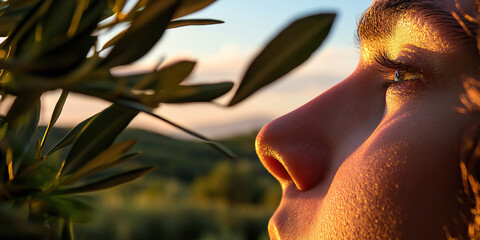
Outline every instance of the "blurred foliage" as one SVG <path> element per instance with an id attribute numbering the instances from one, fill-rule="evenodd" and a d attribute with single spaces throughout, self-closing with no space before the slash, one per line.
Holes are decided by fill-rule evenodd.
<path id="1" fill-rule="evenodd" d="M 206 148 L 200 142 L 175 139 L 143 130 L 128 129 L 118 137 L 127 139 L 131 136 L 138 136 L 138 147 L 142 147 L 157 140 L 163 143 L 155 148 L 150 148 L 136 159 L 141 164 L 147 164 L 171 165 L 172 169 L 176 174 L 165 175 L 160 167 L 146 177 L 119 187 L 92 196 L 95 203 L 95 218 L 92 223 L 75 225 L 77 239 L 184 239 L 237 239 L 241 240 L 252 239 L 268 239 L 267 232 L 267 224 L 269 218 L 278 204 L 281 196 L 281 190 L 279 185 L 276 181 L 263 167 L 256 157 L 251 154 L 256 132 L 221 140 L 224 145 L 234 144 L 240 147 L 232 149 L 239 157 L 238 163 L 230 161 L 226 157 L 212 149 Z M 229 191 L 252 197 L 241 200 L 231 198 L 228 191 L 220 192 L 214 196 L 209 195 L 211 190 L 198 185 L 199 181 L 212 178 L 218 170 L 226 165 L 231 166 L 242 165 L 249 169 L 242 178 L 251 180 L 236 182 L 236 187 Z M 203 164 L 203 170 L 199 171 L 193 161 L 177 162 L 176 151 L 168 151 L 170 147 L 179 143 L 186 146 L 181 156 L 192 159 L 199 155 L 212 160 Z M 228 184 L 238 180 L 238 176 L 226 176 L 222 179 L 223 183 Z M 156 151 L 165 152 L 160 157 L 152 158 L 146 157 Z M 216 182 L 214 189 L 225 189 L 221 182 Z M 194 178 L 181 178 L 191 174 Z M 203 157 L 198 161 L 203 163 Z"/>
<path id="2" fill-rule="evenodd" d="M 214 19 L 188 19 L 188 15 L 211 5 L 216 0 L 149 0 L 127 1 L 132 7 L 126 7 L 127 0 L 1 0 L 0 5 L 0 36 L 6 37 L 0 45 L 0 104 L 7 105 L 9 101 L 13 101 L 5 115 L 0 116 L 0 180 L 1 221 L 0 233 L 12 239 L 73 239 L 73 222 L 89 222 L 92 218 L 92 202 L 82 194 L 103 190 L 134 180 L 154 170 L 152 166 L 167 167 L 158 162 L 149 166 L 133 161 L 141 154 L 132 150 L 137 140 L 115 141 L 119 135 L 140 111 L 172 125 L 211 145 L 230 157 L 234 155 L 228 148 L 151 111 L 162 104 L 175 103 L 209 102 L 229 92 L 235 84 L 228 82 L 188 85 L 183 82 L 192 72 L 196 63 L 192 61 L 179 61 L 166 65 L 159 63 L 159 67 L 150 72 L 130 74 L 119 76 L 112 73 L 112 69 L 134 63 L 150 51 L 167 30 L 185 26 L 217 24 L 222 22 Z M 281 77 L 305 61 L 320 45 L 329 31 L 334 18 L 334 14 L 317 14 L 296 21 L 275 37 L 253 61 L 229 106 L 235 105 L 256 91 Z M 258 193 L 242 196 L 231 188 L 236 184 L 252 184 L 249 179 L 245 179 L 241 174 L 251 174 L 249 164 L 239 163 L 222 163 L 194 185 L 203 198 L 214 198 L 229 202 L 259 201 Z M 110 101 L 112 105 L 103 111 L 81 122 L 48 148 L 46 143 L 60 114 L 70 91 Z M 40 137 L 36 137 L 41 106 L 40 98 L 45 92 L 60 89 L 62 93 L 51 116 L 49 124 L 42 132 Z M 113 34 L 112 38 L 104 45 L 98 44 L 98 37 L 103 34 Z M 193 220 L 186 226 L 195 228 L 195 215 L 181 216 Z M 195 170 L 183 177 L 192 179 L 196 175 Z M 129 162 L 129 167 L 117 168 L 121 163 Z M 125 29 L 118 34 L 114 34 L 119 29 Z M 184 238 L 196 238 L 196 234 Z M 188 159 L 194 163 L 198 159 Z M 238 190 L 251 190 L 246 187 Z M 215 182 L 224 181 L 224 185 Z"/>

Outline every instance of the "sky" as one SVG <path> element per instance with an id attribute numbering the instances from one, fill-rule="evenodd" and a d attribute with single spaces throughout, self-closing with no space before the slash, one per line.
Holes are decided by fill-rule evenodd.
<path id="1" fill-rule="evenodd" d="M 331 32 L 324 44 L 315 53 L 308 62 L 273 84 L 232 108 L 221 107 L 232 97 L 233 93 L 219 99 L 220 105 L 207 103 L 162 105 L 154 112 L 209 137 L 220 137 L 235 133 L 257 129 L 268 122 L 295 109 L 341 81 L 353 71 L 359 58 L 359 52 L 354 41 L 356 23 L 362 12 L 368 8 L 370 1 L 364 0 L 239 0 L 217 0 L 213 5 L 186 18 L 208 18 L 226 21 L 222 24 L 207 26 L 192 26 L 168 30 L 162 39 L 147 56 L 129 70 L 150 69 L 163 59 L 166 63 L 180 59 L 197 60 L 197 65 L 188 82 L 218 82 L 228 80 L 238 83 L 250 63 L 259 51 L 282 29 L 294 20 L 307 15 L 323 12 L 335 12 L 337 16 Z M 68 99 L 63 112 L 56 124 L 60 126 L 72 126 L 110 105 L 102 100 L 73 95 Z M 147 115 L 141 115 L 132 122 L 131 127 L 142 128 L 176 136 L 185 136 L 179 131 Z M 45 95 L 41 120 L 46 124 L 54 107 L 59 91 Z"/>

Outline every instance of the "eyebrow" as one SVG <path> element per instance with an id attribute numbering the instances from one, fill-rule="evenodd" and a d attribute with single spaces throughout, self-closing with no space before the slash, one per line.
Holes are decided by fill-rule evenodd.
<path id="1" fill-rule="evenodd" d="M 459 22 L 446 7 L 434 1 L 428 0 L 387 0 L 385 1 L 378 1 L 363 13 L 357 25 L 356 40 L 359 45 L 363 42 L 375 41 L 392 35 L 396 23 L 400 18 L 405 16 L 410 13 L 416 13 L 424 17 L 426 21 L 430 22 L 440 29 L 443 29 L 443 34 L 453 41 L 463 44 L 477 44 L 476 38 L 478 25 L 469 21 L 459 14 L 458 15 L 461 21 L 471 34 L 470 36 Z"/>

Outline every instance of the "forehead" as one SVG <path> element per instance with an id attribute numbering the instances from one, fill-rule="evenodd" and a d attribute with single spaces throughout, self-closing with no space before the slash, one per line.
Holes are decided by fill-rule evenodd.
<path id="1" fill-rule="evenodd" d="M 387 48 L 392 55 L 397 55 L 407 45 L 413 46 L 435 52 L 440 52 L 445 53 L 453 50 L 455 46 L 466 43 L 474 43 L 475 39 L 472 33 L 470 37 L 466 32 L 475 33 L 477 28 L 476 25 L 464 19 L 460 13 L 455 17 L 454 11 L 447 4 L 452 2 L 442 1 L 418 0 L 378 0 L 373 2 L 372 6 L 362 15 L 358 25 L 358 38 L 363 51 L 364 58 L 370 58 L 368 52 L 383 51 Z"/>

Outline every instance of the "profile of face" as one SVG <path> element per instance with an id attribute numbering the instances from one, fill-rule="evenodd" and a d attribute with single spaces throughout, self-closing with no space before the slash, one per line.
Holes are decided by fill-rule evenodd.
<path id="1" fill-rule="evenodd" d="M 476 114 L 458 111 L 463 105 L 459 95 L 465 92 L 464 80 L 468 78 L 479 79 L 475 26 L 467 21 L 460 21 L 466 13 L 475 14 L 474 0 L 459 1 L 462 10 L 455 6 L 455 0 L 379 0 L 375 0 L 359 21 L 358 31 L 361 54 L 359 63 L 355 71 L 343 81 L 298 109 L 266 125 L 257 136 L 256 147 L 260 159 L 266 168 L 281 184 L 283 191 L 281 203 L 269 222 L 269 232 L 272 239 L 445 239 L 447 235 L 466 230 L 459 224 L 463 208 L 458 196 L 462 188 L 459 166 L 459 153 L 460 143 L 466 127 L 480 120 Z"/>

